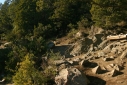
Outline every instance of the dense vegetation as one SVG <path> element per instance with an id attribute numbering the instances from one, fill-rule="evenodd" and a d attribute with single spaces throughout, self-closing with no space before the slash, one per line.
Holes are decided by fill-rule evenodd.
<path id="1" fill-rule="evenodd" d="M 0 4 L 0 33 L 1 41 L 6 41 L 11 42 L 11 46 L 7 50 L 5 49 L 0 51 L 0 69 L 4 69 L 0 71 L 0 75 L 2 74 L 6 74 L 5 76 L 8 81 L 12 81 L 17 85 L 40 85 L 43 83 L 47 83 L 51 79 L 52 81 L 52 77 L 49 77 L 50 76 L 55 75 L 55 73 L 49 73 L 52 75 L 48 75 L 49 78 L 50 79 L 47 79 L 47 75 L 43 75 L 43 72 L 48 69 L 42 67 L 41 71 L 40 68 L 40 63 L 36 62 L 39 61 L 43 54 L 47 53 L 47 48 L 46 43 L 51 39 L 65 35 L 70 31 L 68 30 L 77 29 L 81 26 L 85 29 L 86 27 L 90 27 L 92 25 L 98 26 L 104 28 L 111 28 L 117 26 L 122 26 L 126 25 L 127 19 L 127 6 L 126 8 L 127 1 L 125 0 L 5 0 L 4 4 Z"/>

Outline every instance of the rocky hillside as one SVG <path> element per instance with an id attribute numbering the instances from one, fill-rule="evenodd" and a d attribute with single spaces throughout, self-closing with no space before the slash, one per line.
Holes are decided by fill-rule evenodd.
<path id="1" fill-rule="evenodd" d="M 80 31 L 75 34 L 70 38 L 66 37 L 58 39 L 55 42 L 55 46 L 53 49 L 54 52 L 60 52 L 60 53 L 63 57 L 59 60 L 54 61 L 55 65 L 57 66 L 58 74 L 55 78 L 55 81 L 57 85 L 65 85 L 63 84 L 70 85 L 126 85 L 127 83 L 127 59 L 127 40 L 122 40 L 110 41 L 106 39 L 106 35 L 107 36 L 110 34 L 112 34 L 112 32 L 103 30 L 103 29 L 98 28 L 98 30 L 95 30 L 89 31 L 88 35 L 86 37 L 86 33 L 82 31 Z"/>

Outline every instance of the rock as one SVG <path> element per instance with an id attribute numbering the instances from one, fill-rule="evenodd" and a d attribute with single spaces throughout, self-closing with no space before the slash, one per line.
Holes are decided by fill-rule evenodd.
<path id="1" fill-rule="evenodd" d="M 118 75 L 120 73 L 115 69 L 112 70 L 112 71 L 107 74 L 113 77 Z"/>
<path id="2" fill-rule="evenodd" d="M 125 58 L 127 55 L 127 50 L 125 50 L 120 57 L 121 59 L 125 59 Z"/>
<path id="3" fill-rule="evenodd" d="M 118 49 L 116 48 L 112 48 L 111 53 L 116 54 L 118 54 Z"/>
<path id="4" fill-rule="evenodd" d="M 88 60 L 82 60 L 80 63 L 80 65 L 84 67 L 88 67 L 90 63 Z"/>
<path id="5" fill-rule="evenodd" d="M 78 65 L 80 64 L 78 63 L 82 60 L 79 58 L 74 58 L 73 60 L 67 61 L 73 65 L 71 66 Z"/>
<path id="6" fill-rule="evenodd" d="M 55 79 L 56 85 L 87 85 L 88 80 L 87 80 L 86 76 L 83 76 L 79 70 L 75 68 L 65 68 L 67 69 L 62 69 L 59 73 L 59 75 L 55 77 Z"/>
<path id="7" fill-rule="evenodd" d="M 47 44 L 49 50 L 50 49 L 51 49 L 55 47 L 55 43 L 51 41 Z"/>
<path id="8" fill-rule="evenodd" d="M 85 40 L 80 40 L 77 42 L 75 44 L 71 52 L 70 51 L 70 55 L 76 56 L 80 54 L 88 52 L 88 51 L 90 47 L 90 46 L 93 42 L 91 39 L 87 38 L 83 39 Z"/>
<path id="9" fill-rule="evenodd" d="M 80 63 L 80 65 L 84 67 L 88 67 L 92 68 L 97 66 L 97 63 L 91 62 L 90 62 L 87 60 L 82 60 Z"/>
<path id="10" fill-rule="evenodd" d="M 96 66 L 96 67 L 92 69 L 92 72 L 95 74 L 100 74 L 102 71 L 100 66 Z"/>
<path id="11" fill-rule="evenodd" d="M 83 37 L 83 32 L 80 31 L 76 33 L 75 37 L 80 38 L 78 37 Z"/>
<path id="12" fill-rule="evenodd" d="M 98 52 L 98 57 L 104 57 L 105 55 L 106 54 L 102 51 L 99 51 L 101 52 Z"/>
<path id="13" fill-rule="evenodd" d="M 101 39 L 105 36 L 102 34 L 96 34 L 95 37 L 96 37 L 96 41 L 94 42 L 94 46 L 97 46 L 101 44 L 99 43 L 101 43 L 103 39 Z"/>
<path id="14" fill-rule="evenodd" d="M 117 70 L 118 71 L 122 70 L 121 69 L 121 67 L 120 66 L 116 64 L 113 68 Z"/>
<path id="15" fill-rule="evenodd" d="M 64 69 L 68 67 L 66 64 L 62 64 L 58 67 L 58 71 L 62 71 L 60 70 Z"/>
<path id="16" fill-rule="evenodd" d="M 106 53 L 110 53 L 113 47 L 113 44 L 115 43 L 112 43 L 108 45 L 102 50 Z"/>
<path id="17" fill-rule="evenodd" d="M 70 65 L 72 64 L 65 60 L 55 60 L 54 63 L 56 66 L 60 66 L 61 64 L 65 64 L 69 65 L 70 63 Z"/>
<path id="18" fill-rule="evenodd" d="M 105 67 L 107 71 L 112 71 L 113 70 L 115 65 L 114 64 L 110 64 Z"/>
<path id="19" fill-rule="evenodd" d="M 110 41 L 107 40 L 105 40 L 101 43 L 100 44 L 98 47 L 100 49 L 104 49 L 104 47 L 106 47 L 108 42 Z"/>
<path id="20" fill-rule="evenodd" d="M 106 69 L 109 71 L 111 71 L 115 69 L 115 70 L 120 71 L 121 69 L 121 67 L 119 65 L 115 64 L 110 64 L 106 66 Z"/>

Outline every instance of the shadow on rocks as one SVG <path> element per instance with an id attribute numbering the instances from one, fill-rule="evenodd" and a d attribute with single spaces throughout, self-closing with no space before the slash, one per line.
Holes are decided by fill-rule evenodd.
<path id="1" fill-rule="evenodd" d="M 92 76 L 88 76 L 87 74 L 87 77 L 90 82 L 88 85 L 106 85 L 106 81 L 103 80 L 97 77 Z"/>

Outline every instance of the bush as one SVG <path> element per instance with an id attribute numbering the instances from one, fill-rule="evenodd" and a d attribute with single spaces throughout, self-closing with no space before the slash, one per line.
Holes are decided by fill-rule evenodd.
<path id="1" fill-rule="evenodd" d="M 13 81 L 15 85 L 41 85 L 45 82 L 45 78 L 43 77 L 42 73 L 37 70 L 34 66 L 35 63 L 34 62 L 32 58 L 33 58 L 33 55 L 31 54 L 27 54 L 24 59 L 25 60 L 18 64 L 19 66 L 19 68 L 15 75 L 13 77 Z"/>

